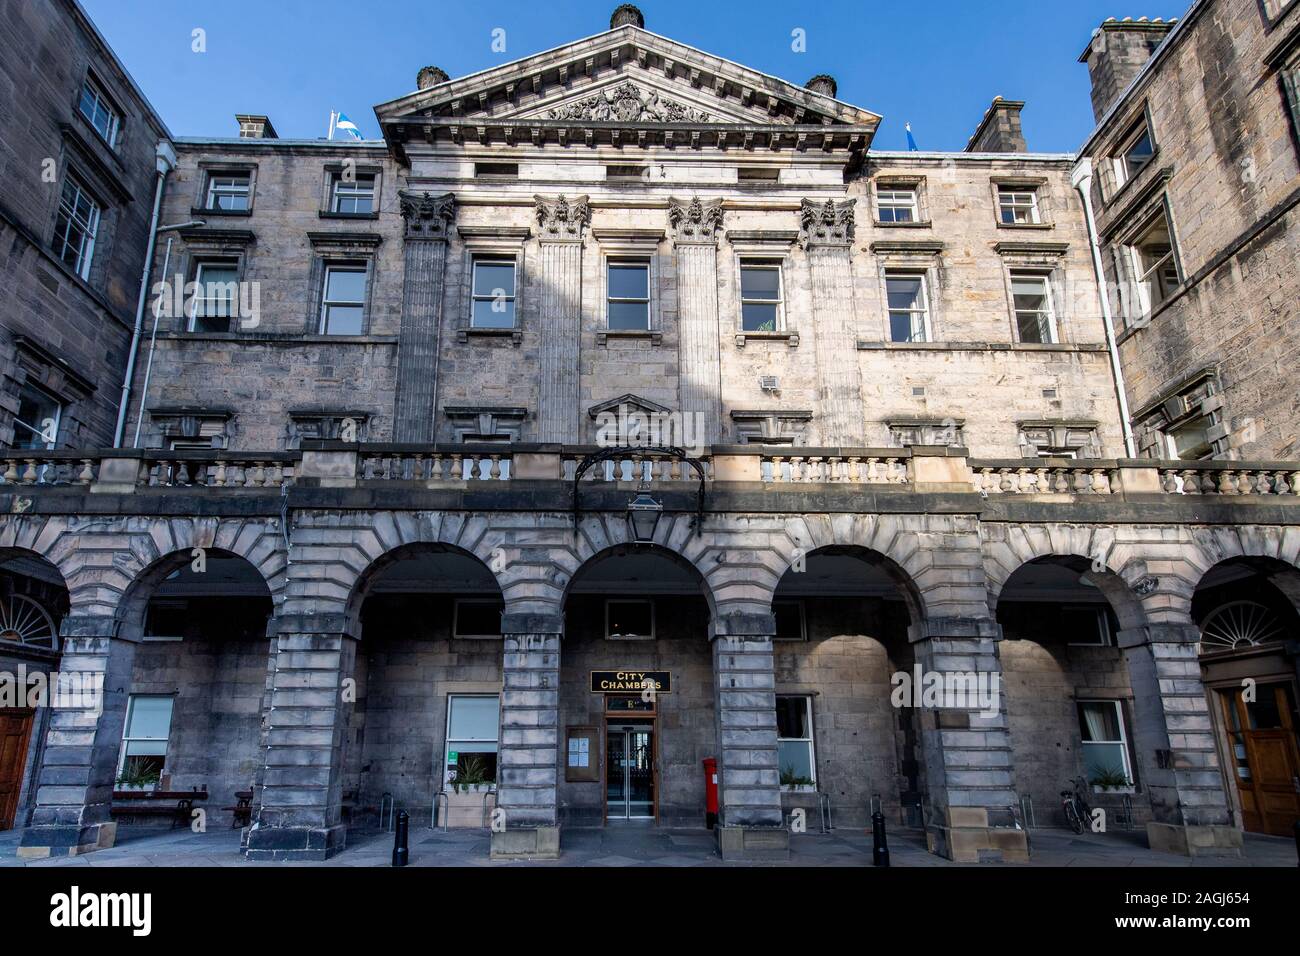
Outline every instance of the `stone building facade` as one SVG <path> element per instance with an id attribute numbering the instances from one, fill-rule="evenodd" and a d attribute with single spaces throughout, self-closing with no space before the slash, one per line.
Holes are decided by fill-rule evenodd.
<path id="1" fill-rule="evenodd" d="M 994 100 L 962 153 L 873 151 L 878 115 L 838 100 L 830 76 L 796 86 L 646 31 L 639 11 L 623 5 L 605 33 L 457 80 L 426 66 L 414 92 L 377 107 L 382 143 L 280 140 L 267 117 L 241 116 L 239 139 L 179 139 L 161 219 L 183 223 L 166 264 L 171 287 L 197 283 L 198 297 L 164 295 L 157 340 L 133 380 L 126 427 L 140 447 L 5 452 L 0 497 L 0 558 L 12 617 L 17 595 L 45 610 L 48 633 L 14 626 L 9 644 L 99 688 L 94 703 L 45 709 L 14 803 L 25 856 L 89 852 L 191 799 L 213 825 L 244 825 L 244 851 L 254 859 L 324 859 L 401 808 L 418 824 L 490 827 L 494 857 L 554 857 L 566 828 L 654 823 L 715 828 L 724 857 L 783 855 L 791 826 L 866 826 L 873 811 L 924 832 L 934 852 L 965 861 L 1024 859 L 1034 826 L 1064 824 L 1058 792 L 1077 776 L 1114 826 L 1144 827 L 1153 846 L 1194 855 L 1238 853 L 1242 829 L 1276 830 L 1294 809 L 1263 772 L 1238 785 L 1266 747 L 1294 746 L 1232 682 L 1252 674 L 1281 722 L 1294 713 L 1300 570 L 1300 463 L 1130 456 L 1075 156 L 1028 152 L 1016 101 Z M 251 789 L 250 820 L 224 805 Z M 710 821 L 708 760 L 718 787 L 717 821 Z"/>

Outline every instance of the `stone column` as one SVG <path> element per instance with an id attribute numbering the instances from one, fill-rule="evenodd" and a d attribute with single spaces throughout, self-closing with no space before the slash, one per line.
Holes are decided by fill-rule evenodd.
<path id="1" fill-rule="evenodd" d="M 1134 723 L 1132 734 L 1139 772 L 1139 782 L 1149 795 L 1153 821 L 1146 826 L 1150 848 L 1190 856 L 1241 856 L 1242 832 L 1233 825 L 1216 750 L 1213 727 L 1197 654 L 1199 631 L 1193 624 L 1153 624 L 1119 631 L 1117 638 L 1126 660 L 1133 697 Z"/>
<path id="2" fill-rule="evenodd" d="M 588 196 L 581 196 L 570 202 L 562 195 L 554 202 L 535 195 L 536 218 L 539 226 L 540 264 L 538 279 L 540 285 L 538 441 L 544 443 L 575 443 L 580 439 L 579 392 L 579 371 L 582 294 L 582 252 L 585 228 L 590 220 Z"/>
<path id="3" fill-rule="evenodd" d="M 16 855 L 28 859 L 79 855 L 115 845 L 116 827 L 110 812 L 137 644 L 117 637 L 116 621 L 110 616 L 74 614 L 64 618 L 61 627 L 62 655 L 58 669 L 65 698 L 57 698 L 53 686 L 43 704 L 52 708 L 35 782 L 36 798 L 30 826 L 23 832 Z"/>
<path id="4" fill-rule="evenodd" d="M 492 858 L 553 859 L 559 857 L 558 790 L 559 742 L 559 671 L 562 619 L 558 616 L 507 612 L 503 617 L 504 648 L 498 761 L 497 808 L 492 824 L 491 853 Z"/>
<path id="5" fill-rule="evenodd" d="M 264 784 L 252 826 L 246 831 L 244 852 L 250 860 L 324 860 L 343 850 L 347 831 L 341 820 L 341 782 L 343 739 L 355 699 L 355 685 L 343 683 L 355 675 L 356 643 L 353 626 L 343 614 L 277 616 L 275 620 L 275 666 L 267 724 Z"/>
<path id="6" fill-rule="evenodd" d="M 721 441 L 721 383 L 718 293 L 717 232 L 722 223 L 723 212 L 721 199 L 703 203 L 696 196 L 688 203 L 670 198 L 669 219 L 674 228 L 678 300 L 680 410 L 684 417 L 691 416 L 687 434 L 697 436 L 702 444 L 711 445 Z"/>
<path id="7" fill-rule="evenodd" d="M 811 277 L 812 325 L 815 339 L 820 398 L 817 422 L 821 445 L 831 447 L 860 447 L 865 439 L 865 414 L 858 366 L 851 247 L 854 231 L 854 200 L 828 200 L 823 204 L 804 199 L 801 217 L 803 230 L 801 237 L 809 262 Z"/>
<path id="8" fill-rule="evenodd" d="M 788 858 L 789 833 L 784 826 L 779 780 L 773 640 L 776 628 L 770 614 L 716 620 L 712 636 L 718 749 L 719 825 L 715 830 L 723 859 Z"/>
<path id="9" fill-rule="evenodd" d="M 403 295 L 401 323 L 398 346 L 398 363 L 393 435 L 395 442 L 429 442 L 433 440 L 436 396 L 436 372 L 443 310 L 448 227 L 454 217 L 455 207 L 453 194 L 434 196 L 403 191 L 400 195 L 400 209 L 405 221 Z"/>
<path id="10" fill-rule="evenodd" d="M 930 851 L 959 862 L 1026 861 L 1029 853 L 1026 831 L 1016 827 L 1015 810 L 1018 800 L 1014 785 L 1011 743 L 998 647 L 1000 628 L 995 621 L 966 618 L 932 618 L 908 629 L 915 651 L 915 665 L 905 684 L 918 717 L 928 796 L 927 844 Z"/>

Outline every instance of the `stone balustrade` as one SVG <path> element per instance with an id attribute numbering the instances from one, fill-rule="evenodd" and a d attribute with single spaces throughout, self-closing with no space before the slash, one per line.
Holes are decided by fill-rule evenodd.
<path id="1" fill-rule="evenodd" d="M 12 450 L 0 455 L 0 485 L 30 489 L 83 487 L 96 492 L 130 493 L 138 489 L 177 488 L 275 489 L 304 482 L 321 487 L 352 487 L 384 482 L 430 487 L 538 480 L 572 483 L 586 458 L 601 450 L 594 447 L 545 444 L 485 445 L 304 443 L 303 449 L 284 452 L 246 452 L 227 450 Z M 1300 462 L 1172 461 L 1141 459 L 969 459 L 961 449 L 925 446 L 898 449 L 782 448 L 751 446 L 712 446 L 694 457 L 708 483 L 728 483 L 889 486 L 900 490 L 961 492 L 967 488 L 986 497 L 997 495 L 1079 496 L 1151 494 L 1158 495 L 1300 496 Z M 696 483 L 700 473 L 679 457 L 649 450 L 628 449 L 625 453 L 597 459 L 582 473 L 584 483 Z"/>

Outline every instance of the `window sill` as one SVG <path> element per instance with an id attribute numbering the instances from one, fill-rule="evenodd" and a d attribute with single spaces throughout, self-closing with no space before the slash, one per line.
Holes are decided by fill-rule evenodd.
<path id="1" fill-rule="evenodd" d="M 1035 231 L 1033 230 L 1045 231 L 1054 229 L 1054 223 L 1050 222 L 1028 223 L 1007 223 L 999 221 L 996 224 L 999 229 Z"/>
<path id="2" fill-rule="evenodd" d="M 877 228 L 923 229 L 927 229 L 932 227 L 932 222 L 929 220 L 910 222 L 891 222 L 875 220 L 872 224 Z"/>
<path id="3" fill-rule="evenodd" d="M 662 332 L 658 330 L 643 330 L 639 329 L 625 330 L 602 329 L 597 331 L 597 344 L 603 346 L 607 345 L 609 339 L 620 340 L 624 339 L 628 340 L 649 339 L 651 346 L 660 346 L 662 342 Z"/>
<path id="4" fill-rule="evenodd" d="M 376 211 L 365 213 L 353 213 L 321 210 L 317 213 L 320 219 L 365 220 L 377 220 L 380 214 Z"/>
<path id="5" fill-rule="evenodd" d="M 197 218 L 218 217 L 249 217 L 253 214 L 251 208 L 246 210 L 229 210 L 198 207 L 191 207 L 190 212 L 192 216 Z"/>
<path id="6" fill-rule="evenodd" d="M 743 348 L 750 341 L 784 341 L 790 348 L 798 347 L 800 339 L 798 331 L 778 331 L 774 332 L 752 331 L 742 331 L 735 334 L 735 340 L 737 347 Z"/>
<path id="7" fill-rule="evenodd" d="M 489 339 L 510 337 L 514 345 L 518 346 L 522 340 L 522 331 L 518 328 L 481 328 L 466 327 L 457 330 L 456 335 L 458 343 L 467 344 L 471 338 Z"/>

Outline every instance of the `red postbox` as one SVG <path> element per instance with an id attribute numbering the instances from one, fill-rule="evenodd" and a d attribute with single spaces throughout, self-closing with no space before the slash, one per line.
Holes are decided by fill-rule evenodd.
<path id="1" fill-rule="evenodd" d="M 716 758 L 705 758 L 703 762 L 705 777 L 706 799 L 706 826 L 711 829 L 718 823 L 718 786 L 717 763 Z"/>

